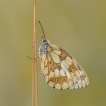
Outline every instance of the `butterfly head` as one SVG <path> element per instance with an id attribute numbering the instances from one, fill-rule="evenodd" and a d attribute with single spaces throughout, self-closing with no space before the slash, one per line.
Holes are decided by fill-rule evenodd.
<path id="1" fill-rule="evenodd" d="M 41 46 L 39 48 L 39 53 L 38 53 L 40 58 L 41 56 L 42 58 L 42 55 L 46 54 L 48 51 L 49 46 L 50 48 L 50 43 L 46 38 L 42 37 Z"/>
<path id="2" fill-rule="evenodd" d="M 44 37 L 42 37 L 41 44 L 50 44 L 50 42 Z"/>
<path id="3" fill-rule="evenodd" d="M 46 39 L 44 31 L 42 25 L 40 21 L 38 21 L 40 25 L 44 36 L 42 37 L 41 46 L 39 48 L 39 53 L 38 53 L 40 58 L 42 58 L 42 56 L 46 54 L 48 51 L 49 46 L 50 48 L 50 42 Z"/>

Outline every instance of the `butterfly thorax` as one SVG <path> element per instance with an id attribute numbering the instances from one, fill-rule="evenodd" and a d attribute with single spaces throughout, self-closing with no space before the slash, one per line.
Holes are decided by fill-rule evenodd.
<path id="1" fill-rule="evenodd" d="M 48 51 L 49 46 L 50 48 L 50 42 L 44 38 L 42 38 L 41 46 L 40 46 L 38 50 L 39 50 L 39 54 L 38 52 L 40 59 L 41 59 L 43 55 L 45 55 Z"/>

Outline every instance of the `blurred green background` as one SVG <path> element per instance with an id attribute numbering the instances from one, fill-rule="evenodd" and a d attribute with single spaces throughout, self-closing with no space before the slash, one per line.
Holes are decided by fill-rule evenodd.
<path id="1" fill-rule="evenodd" d="M 84 68 L 90 80 L 90 84 L 86 88 L 74 90 L 55 90 L 46 84 L 44 79 L 41 74 L 40 67 L 40 60 L 38 60 L 39 80 L 39 106 L 106 106 L 106 60 L 105 62 L 106 56 L 106 0 L 37 0 L 37 20 L 40 20 L 43 26 L 47 39 L 49 39 L 51 43 L 59 45 L 74 56 Z M 32 67 L 32 61 L 25 57 L 28 56 L 32 56 L 33 53 L 32 50 L 33 22 L 33 0 L 0 0 L 0 106 L 31 106 L 31 101 Z M 37 22 L 37 38 L 39 42 L 41 40 L 42 32 L 40 27 Z M 39 43 L 38 46 L 39 48 Z"/>

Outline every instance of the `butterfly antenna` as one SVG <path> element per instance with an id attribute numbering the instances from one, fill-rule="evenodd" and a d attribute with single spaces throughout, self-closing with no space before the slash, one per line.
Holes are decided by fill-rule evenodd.
<path id="1" fill-rule="evenodd" d="M 45 35 L 41 22 L 40 21 L 37 22 L 40 24 L 44 37 L 45 39 Z"/>

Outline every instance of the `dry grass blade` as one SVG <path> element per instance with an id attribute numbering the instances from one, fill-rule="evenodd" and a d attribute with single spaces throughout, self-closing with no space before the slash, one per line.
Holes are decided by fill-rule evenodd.
<path id="1" fill-rule="evenodd" d="M 38 76 L 37 63 L 37 58 L 34 58 L 33 62 L 32 75 L 32 106 L 34 106 L 34 102 L 35 96 L 36 94 L 36 106 L 38 106 Z M 34 0 L 34 27 L 33 32 L 34 30 L 33 35 L 33 40 L 34 38 L 33 43 L 33 56 L 36 57 L 37 57 L 37 43 L 35 42 L 36 40 L 36 0 Z"/>

